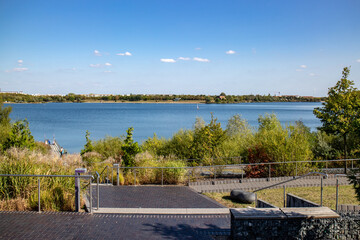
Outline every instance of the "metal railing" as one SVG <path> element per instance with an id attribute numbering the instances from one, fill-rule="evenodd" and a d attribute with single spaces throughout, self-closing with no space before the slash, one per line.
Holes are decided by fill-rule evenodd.
<path id="1" fill-rule="evenodd" d="M 52 178 L 59 177 L 70 178 L 74 178 L 75 180 L 75 184 L 80 178 L 89 179 L 90 184 L 93 177 L 94 176 L 88 175 L 43 175 L 23 174 L 0 174 L 0 177 L 31 177 L 38 178 L 38 210 L 39 214 L 41 211 L 41 191 L 40 178 L 48 178 L 46 177 Z M 92 213 L 92 207 L 91 205 L 92 199 L 91 186 L 90 189 L 90 213 Z M 77 204 L 77 203 L 76 199 L 75 202 L 75 208 Z M 80 208 L 77 208 L 77 212 L 78 210 Z M 80 194 L 80 191 L 77 192 Z M 76 193 L 76 188 L 75 191 Z"/>
<path id="2" fill-rule="evenodd" d="M 109 172 L 110 170 L 111 181 L 114 185 L 113 172 L 115 169 L 116 173 L 116 185 L 119 185 L 120 170 L 124 171 L 129 170 L 133 175 L 133 185 L 137 185 L 138 182 L 137 175 L 141 170 L 148 170 L 161 171 L 161 180 L 157 181 L 163 186 L 165 182 L 164 171 L 171 169 L 183 169 L 186 171 L 185 175 L 189 183 L 193 180 L 197 181 L 196 180 L 201 177 L 206 178 L 211 178 L 215 180 L 218 177 L 224 176 L 224 172 L 233 172 L 232 177 L 241 177 L 242 180 L 245 176 L 245 169 L 252 166 L 261 166 L 268 169 L 266 169 L 268 172 L 267 177 L 270 182 L 272 177 L 272 169 L 276 169 L 277 166 L 283 165 L 287 165 L 292 164 L 294 168 L 292 176 L 296 177 L 300 171 L 298 169 L 302 164 L 315 165 L 325 165 L 325 169 L 323 166 L 308 166 L 307 171 L 315 171 L 328 172 L 332 169 L 338 170 L 342 171 L 343 168 L 328 168 L 331 163 L 351 162 L 351 167 L 354 168 L 354 162 L 358 162 L 360 159 L 340 159 L 338 160 L 325 160 L 303 161 L 276 162 L 258 163 L 247 163 L 228 165 L 215 165 L 205 166 L 183 167 L 127 167 L 119 166 L 119 164 L 115 164 L 111 167 L 107 166 L 101 172 L 100 177 L 107 169 L 107 176 L 109 176 Z M 235 170 L 238 173 L 234 174 Z"/>
<path id="3" fill-rule="evenodd" d="M 285 184 L 289 182 L 297 180 L 308 176 L 318 174 L 324 176 L 320 178 L 321 180 L 321 191 L 320 202 L 320 206 L 322 206 L 323 202 L 323 177 L 327 178 L 329 176 L 325 173 L 319 172 L 311 172 L 307 174 L 300 176 L 292 178 L 294 179 L 285 180 L 285 181 L 273 184 L 272 185 L 261 188 L 254 191 L 252 192 L 256 193 L 256 192 L 274 187 L 280 185 Z M 286 187 L 285 185 L 283 186 L 284 192 L 283 190 L 284 202 L 284 207 L 286 207 Z M 257 197 L 255 193 L 255 200 L 256 199 L 257 201 Z M 256 206 L 256 201 L 255 204 Z"/>

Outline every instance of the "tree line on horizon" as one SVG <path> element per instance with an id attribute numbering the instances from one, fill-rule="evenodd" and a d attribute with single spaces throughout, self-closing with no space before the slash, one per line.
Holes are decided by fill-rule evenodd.
<path id="1" fill-rule="evenodd" d="M 262 102 L 317 102 L 324 101 L 326 97 L 299 96 L 293 95 L 276 96 L 268 95 L 226 95 L 224 92 L 219 95 L 189 95 L 181 94 L 183 95 L 159 94 L 140 94 L 118 95 L 99 95 L 89 94 L 87 95 L 70 93 L 64 96 L 60 95 L 35 95 L 15 93 L 11 93 L 1 92 L 0 97 L 4 102 L 15 103 L 45 103 L 54 102 L 58 103 L 65 102 L 72 102 L 76 103 L 87 102 L 148 102 L 146 101 L 164 102 L 175 101 L 173 102 L 196 101 L 209 104 L 213 103 L 217 104 L 226 103 Z"/>

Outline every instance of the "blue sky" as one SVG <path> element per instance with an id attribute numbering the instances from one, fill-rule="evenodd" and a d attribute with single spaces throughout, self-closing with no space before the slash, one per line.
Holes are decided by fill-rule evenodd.
<path id="1" fill-rule="evenodd" d="M 236 1 L 188 0 L 105 0 L 68 0 L 56 1 L 0 0 L 0 87 L 2 91 L 23 91 L 27 93 L 53 94 L 82 93 L 135 94 L 218 94 L 222 92 L 229 94 L 291 94 L 325 96 L 329 88 L 340 79 L 343 66 L 351 66 L 350 79 L 360 88 L 360 0 L 275 1 L 261 0 Z"/>

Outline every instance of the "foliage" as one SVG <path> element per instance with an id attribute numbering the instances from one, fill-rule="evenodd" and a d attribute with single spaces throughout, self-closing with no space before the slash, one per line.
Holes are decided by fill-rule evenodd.
<path id="1" fill-rule="evenodd" d="M 226 133 L 226 137 L 223 142 L 219 148 L 220 156 L 224 158 L 229 158 L 229 161 L 225 163 L 230 164 L 235 163 L 231 159 L 235 157 L 246 156 L 248 150 L 254 143 L 254 130 L 249 125 L 246 120 L 242 119 L 240 115 L 235 115 L 229 119 L 225 132 Z"/>
<path id="2" fill-rule="evenodd" d="M 123 145 L 121 148 L 123 152 L 122 161 L 123 159 L 123 165 L 127 167 L 130 167 L 135 166 L 135 156 L 136 154 L 141 152 L 141 150 L 139 146 L 138 147 L 138 143 L 133 141 L 133 129 L 131 126 L 127 131 L 127 135 Z"/>
<path id="3" fill-rule="evenodd" d="M 0 100 L 0 151 L 3 147 L 3 145 L 10 133 L 11 129 L 10 118 L 9 116 L 11 112 L 11 107 L 6 107 L 4 108 L 2 103 Z"/>
<path id="4" fill-rule="evenodd" d="M 8 137 L 5 141 L 3 145 L 4 150 L 8 149 L 12 147 L 27 148 L 31 149 L 34 147 L 35 143 L 33 136 L 31 134 L 28 124 L 27 120 L 19 120 L 14 123 L 11 128 L 11 132 L 10 132 Z"/>
<path id="5" fill-rule="evenodd" d="M 349 180 L 350 184 L 352 184 L 355 191 L 356 196 L 359 202 L 360 200 L 360 176 L 359 178 L 360 173 L 360 169 L 358 168 L 356 169 L 352 169 L 348 175 L 347 176 Z"/>
<path id="6" fill-rule="evenodd" d="M 140 184 L 147 183 L 160 184 L 162 179 L 164 184 L 178 184 L 184 181 L 186 172 L 187 171 L 183 168 L 186 167 L 186 163 L 182 161 L 168 159 L 164 159 L 156 160 L 150 155 L 145 153 L 145 157 L 140 154 L 136 157 L 141 159 L 137 159 L 137 167 L 157 167 L 152 169 L 148 168 L 142 169 L 137 169 L 137 179 Z M 133 182 L 133 175 L 130 175 L 130 180 L 126 181 L 130 183 Z"/>
<path id="7" fill-rule="evenodd" d="M 304 161 L 311 160 L 313 156 L 312 154 L 310 142 L 311 142 L 311 137 L 310 130 L 304 126 L 301 122 L 298 122 L 294 125 L 290 125 L 283 128 L 275 114 L 268 115 L 259 117 L 259 129 L 255 136 L 255 142 L 261 146 L 270 158 L 270 162 Z M 276 170 L 276 175 L 291 175 L 295 169 L 295 163 L 293 164 L 282 164 L 274 166 Z M 298 166 L 298 174 L 305 172 L 307 167 L 306 164 L 302 164 L 300 169 Z"/>
<path id="8" fill-rule="evenodd" d="M 264 149 L 260 146 L 253 146 L 255 147 L 249 149 L 248 152 L 248 161 L 250 164 L 257 163 L 268 163 L 272 160 L 270 158 Z M 246 177 L 251 178 L 262 178 L 269 177 L 269 165 L 261 164 L 259 165 L 248 165 L 244 170 L 246 174 Z M 271 174 L 273 177 L 275 169 L 271 167 Z"/>
<path id="9" fill-rule="evenodd" d="M 207 103 L 228 103 L 251 102 L 316 102 L 323 101 L 325 98 L 312 97 L 290 96 L 251 95 L 226 95 L 226 99 L 219 99 L 217 95 L 211 95 L 207 96 L 203 95 L 188 95 L 184 94 L 180 95 L 160 94 L 146 94 L 114 95 L 96 96 L 91 94 L 89 95 L 83 95 L 72 93 L 67 94 L 66 96 L 58 95 L 41 95 L 35 96 L 26 94 L 12 93 L 0 93 L 4 101 L 15 103 L 37 103 L 60 102 L 94 102 L 112 101 L 116 102 L 120 101 L 122 102 L 127 101 L 131 102 L 138 101 L 152 101 L 156 102 L 183 101 L 195 101 Z"/>
<path id="10" fill-rule="evenodd" d="M 85 154 L 85 153 L 94 151 L 94 146 L 93 148 L 92 141 L 90 139 L 90 133 L 87 129 L 85 137 L 86 139 L 86 144 L 84 145 L 84 149 L 81 150 L 81 155 Z"/>
<path id="11" fill-rule="evenodd" d="M 222 143 L 226 137 L 225 131 L 221 127 L 221 123 L 217 123 L 217 118 L 215 118 L 211 114 L 211 120 L 209 124 L 195 128 L 194 132 L 194 136 L 191 148 L 192 148 L 192 154 L 191 159 L 202 159 L 208 157 L 213 158 L 217 156 L 217 152 L 218 148 Z"/>
<path id="12" fill-rule="evenodd" d="M 56 157 L 50 153 L 46 154 L 27 149 L 11 148 L 0 155 L 0 174 L 26 174 L 49 175 L 53 174 L 60 175 L 72 175 L 74 168 L 79 167 L 80 163 L 72 160 L 70 161 Z M 74 189 L 74 181 L 70 178 L 60 178 L 41 178 L 41 205 L 43 210 L 74 210 L 74 197 L 73 193 Z M 0 201 L 9 201 L 12 199 L 23 199 L 30 208 L 37 209 L 37 178 L 23 177 L 0 177 Z M 64 160 L 67 164 L 63 164 Z"/>
<path id="13" fill-rule="evenodd" d="M 319 118 L 322 123 L 322 127 L 320 129 L 328 133 L 342 136 L 344 140 L 344 154 L 347 159 L 347 136 L 351 133 L 359 130 L 360 126 L 360 96 L 357 92 L 357 89 L 353 87 L 354 82 L 348 79 L 350 69 L 346 67 L 343 70 L 341 80 L 338 81 L 335 86 L 329 89 L 328 93 L 328 97 L 323 104 L 323 108 L 316 108 L 313 113 Z"/>
<path id="14" fill-rule="evenodd" d="M 101 139 L 93 142 L 93 151 L 94 151 L 100 154 L 102 159 L 104 160 L 108 159 L 112 159 L 116 162 L 120 162 L 121 157 L 123 153 L 122 147 L 124 143 L 124 140 L 120 137 L 114 137 L 106 136 L 105 139 Z"/>

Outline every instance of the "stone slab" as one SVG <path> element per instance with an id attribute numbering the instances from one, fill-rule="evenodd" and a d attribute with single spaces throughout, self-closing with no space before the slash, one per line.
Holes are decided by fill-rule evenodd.
<path id="1" fill-rule="evenodd" d="M 309 218 L 313 219 L 328 218 L 339 218 L 340 216 L 335 212 L 334 211 L 327 207 L 312 207 L 308 208 L 281 208 L 282 212 L 289 218 L 305 218 L 309 219 Z"/>
<path id="2" fill-rule="evenodd" d="M 275 219 L 286 219 L 286 215 L 279 209 L 281 208 L 237 208 L 235 209 L 230 209 L 231 214 L 233 218 L 237 220 L 244 219 L 268 219 L 266 220 Z"/>
<path id="3" fill-rule="evenodd" d="M 181 214 L 229 214 L 229 209 L 225 208 L 99 208 L 99 210 L 94 209 L 94 213 L 107 213 L 128 214 Z"/>

